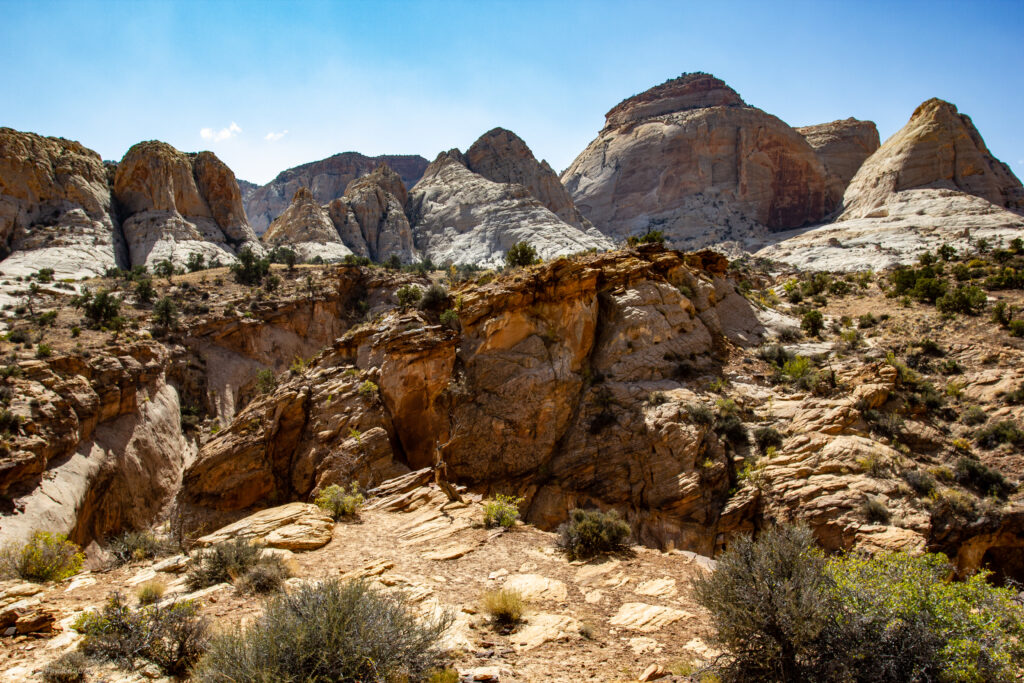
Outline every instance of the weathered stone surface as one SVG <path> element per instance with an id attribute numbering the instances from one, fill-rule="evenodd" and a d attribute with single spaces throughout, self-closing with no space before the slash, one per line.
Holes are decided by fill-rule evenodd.
<path id="1" fill-rule="evenodd" d="M 641 603 L 624 603 L 610 621 L 611 625 L 643 632 L 655 632 L 681 619 L 692 616 L 684 611 L 664 606 Z"/>
<path id="2" fill-rule="evenodd" d="M 513 647 L 519 652 L 531 650 L 550 642 L 563 641 L 579 637 L 580 624 L 575 618 L 565 615 L 540 613 L 529 616 L 528 623 L 517 631 L 512 638 Z"/>
<path id="3" fill-rule="evenodd" d="M 343 242 L 326 210 L 317 202 L 308 188 L 302 187 L 296 191 L 291 204 L 269 227 L 263 236 L 263 242 L 271 247 L 278 246 L 286 247 L 295 251 L 300 260 L 307 261 L 319 255 L 325 262 L 336 262 L 353 253 Z"/>
<path id="4" fill-rule="evenodd" d="M 323 546 L 330 542 L 333 532 L 334 522 L 329 515 L 315 505 L 302 503 L 292 503 L 258 512 L 196 540 L 198 546 L 208 546 L 234 539 L 240 538 L 271 547 L 292 550 L 312 550 Z"/>
<path id="5" fill-rule="evenodd" d="M 107 171 L 98 154 L 73 141 L 0 128 L 0 244 L 6 257 L 0 264 L 0 273 L 10 276 L 25 276 L 43 268 L 53 268 L 57 278 L 77 278 L 101 275 L 110 267 L 127 264 L 127 256 L 112 206 Z"/>
<path id="6" fill-rule="evenodd" d="M 691 248 L 729 240 L 743 239 L 764 231 L 785 229 L 819 221 L 826 213 L 826 170 L 804 137 L 775 117 L 747 105 L 721 81 L 707 74 L 688 74 L 622 102 L 607 114 L 605 128 L 561 176 L 578 209 L 603 233 L 617 240 L 653 229 L 662 230 L 673 245 Z"/>
<path id="7" fill-rule="evenodd" d="M 345 152 L 322 160 L 301 165 L 284 171 L 268 184 L 251 190 L 245 200 L 245 210 L 254 229 L 260 233 L 264 232 L 274 220 L 286 210 L 296 191 L 301 187 L 309 188 L 318 204 L 326 204 L 342 196 L 351 182 L 370 173 L 381 164 L 385 164 L 399 174 L 405 187 L 410 188 L 419 180 L 428 164 L 428 160 L 416 155 L 388 155 L 369 157 L 353 152 Z"/>
<path id="8" fill-rule="evenodd" d="M 564 583 L 558 580 L 534 574 L 516 574 L 509 577 L 503 585 L 503 589 L 518 592 L 527 600 L 532 601 L 546 600 L 555 601 L 565 601 L 568 595 L 567 589 Z"/>
<path id="9" fill-rule="evenodd" d="M 408 197 L 406 188 L 399 174 L 383 163 L 369 174 L 353 180 L 345 189 L 344 196 L 329 203 L 327 211 L 343 241 L 356 254 L 368 257 L 377 262 L 383 262 L 396 255 L 403 263 L 414 260 L 415 252 L 412 230 L 404 211 L 404 207 Z"/>
<path id="10" fill-rule="evenodd" d="M 803 136 L 821 159 L 827 174 L 826 207 L 829 212 L 840 207 L 846 188 L 864 161 L 879 148 L 880 142 L 876 126 L 873 122 L 849 118 L 826 123 L 794 129 Z"/>
<path id="11" fill-rule="evenodd" d="M 255 236 L 246 220 L 234 174 L 210 152 L 186 154 L 163 142 L 149 141 L 132 146 L 118 165 L 114 180 L 114 195 L 122 211 L 124 233 L 131 263 L 151 265 L 165 259 L 183 266 L 191 253 L 201 253 L 207 261 L 218 260 L 224 263 L 232 261 L 236 249 L 244 246 L 259 249 Z"/>
<path id="12" fill-rule="evenodd" d="M 457 150 L 439 154 L 410 193 L 408 208 L 417 249 L 436 263 L 498 265 L 503 263 L 504 255 L 513 244 L 522 241 L 530 243 L 544 259 L 591 249 L 602 250 L 609 249 L 612 243 L 594 230 L 586 232 L 566 223 L 548 209 L 522 185 L 494 182 L 470 170 L 462 154 Z"/>
<path id="13" fill-rule="evenodd" d="M 920 104 L 904 127 L 885 142 L 861 167 L 846 190 L 844 212 L 840 220 L 872 217 L 883 212 L 890 200 L 901 191 L 922 188 L 937 188 L 953 190 L 980 197 L 997 206 L 1012 209 L 1024 209 L 1024 189 L 1007 165 L 992 156 L 968 115 L 958 113 L 956 105 L 934 98 Z"/>

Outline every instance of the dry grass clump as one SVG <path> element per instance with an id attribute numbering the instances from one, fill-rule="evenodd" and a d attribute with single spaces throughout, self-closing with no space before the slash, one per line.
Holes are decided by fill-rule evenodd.
<path id="1" fill-rule="evenodd" d="M 484 610 L 491 618 L 493 624 L 497 627 L 503 629 L 511 629 L 520 623 L 525 613 L 527 604 L 521 593 L 515 590 L 499 589 L 485 594 L 482 601 L 482 606 Z"/>

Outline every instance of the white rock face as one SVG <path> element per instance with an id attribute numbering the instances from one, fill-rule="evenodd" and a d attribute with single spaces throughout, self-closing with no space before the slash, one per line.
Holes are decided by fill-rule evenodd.
<path id="1" fill-rule="evenodd" d="M 591 249 L 604 250 L 612 247 L 611 241 L 593 229 L 585 232 L 561 220 L 520 184 L 496 183 L 470 171 L 463 162 L 461 154 L 455 151 L 440 154 L 410 193 L 409 209 L 416 247 L 437 264 L 473 264 L 495 266 L 504 264 L 504 255 L 512 245 L 523 240 L 530 243 L 544 259 Z"/>
<path id="2" fill-rule="evenodd" d="M 296 191 L 291 204 L 270 226 L 264 235 L 263 240 L 266 245 L 286 247 L 295 251 L 300 260 L 307 261 L 318 256 L 327 262 L 336 262 L 353 253 L 343 242 L 326 209 L 319 204 L 309 189 L 303 187 Z"/>
<path id="3" fill-rule="evenodd" d="M 772 235 L 775 243 L 751 242 L 747 248 L 756 255 L 786 262 L 796 267 L 838 271 L 877 269 L 914 262 L 921 252 L 934 250 L 943 244 L 949 244 L 958 250 L 967 249 L 969 240 L 986 239 L 993 243 L 1024 236 L 1024 216 L 995 205 L 979 197 L 953 190 L 931 189 L 913 189 L 891 195 L 884 208 L 878 209 L 869 216 Z"/>

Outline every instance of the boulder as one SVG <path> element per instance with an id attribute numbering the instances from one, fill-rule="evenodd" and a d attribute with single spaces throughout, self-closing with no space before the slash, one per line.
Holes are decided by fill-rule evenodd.
<path id="1" fill-rule="evenodd" d="M 334 522 L 330 516 L 315 505 L 297 502 L 260 511 L 198 539 L 196 545 L 205 547 L 240 538 L 270 547 L 291 550 L 312 550 L 326 545 L 332 538 Z"/>
<path id="2" fill-rule="evenodd" d="M 827 173 L 819 157 L 803 137 L 779 119 L 744 103 L 737 93 L 711 74 L 686 74 L 622 102 L 606 114 L 606 126 L 561 176 L 578 209 L 602 232 L 618 241 L 654 229 L 662 231 L 674 246 L 692 248 L 821 221 L 829 209 L 826 202 Z"/>

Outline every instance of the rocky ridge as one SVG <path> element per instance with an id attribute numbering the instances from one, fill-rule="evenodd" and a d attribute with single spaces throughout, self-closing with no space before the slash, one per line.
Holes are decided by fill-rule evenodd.
<path id="1" fill-rule="evenodd" d="M 794 129 L 803 136 L 819 156 L 827 172 L 826 205 L 835 209 L 841 206 L 843 195 L 850 182 L 865 160 L 878 149 L 880 142 L 876 126 L 873 122 L 848 119 Z"/>

